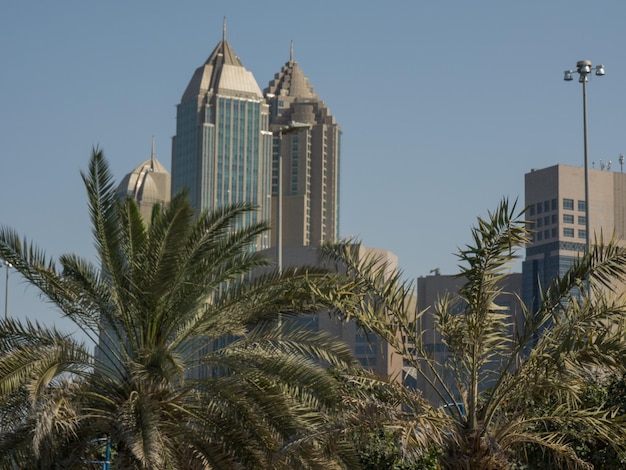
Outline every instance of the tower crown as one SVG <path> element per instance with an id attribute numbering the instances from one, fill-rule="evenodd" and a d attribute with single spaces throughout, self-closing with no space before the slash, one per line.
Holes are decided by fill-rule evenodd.
<path id="1" fill-rule="evenodd" d="M 318 100 L 319 99 L 312 86 L 309 84 L 308 79 L 304 74 L 297 62 L 293 60 L 293 52 L 291 52 L 290 59 L 275 76 L 264 91 L 265 95 L 272 94 L 276 96 L 286 96 L 298 99 Z"/>
<path id="2" fill-rule="evenodd" d="M 225 94 L 247 98 L 261 99 L 263 95 L 252 73 L 246 69 L 228 41 L 224 38 L 220 41 L 204 64 L 197 68 L 182 97 L 182 102 L 197 100 L 198 96 L 209 93 L 220 94 Z"/>

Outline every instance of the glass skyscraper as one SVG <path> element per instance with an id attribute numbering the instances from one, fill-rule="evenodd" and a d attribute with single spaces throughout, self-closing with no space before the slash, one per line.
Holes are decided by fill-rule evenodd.
<path id="1" fill-rule="evenodd" d="M 252 73 L 245 68 L 224 36 L 205 63 L 195 71 L 177 107 L 176 133 L 172 143 L 172 194 L 186 189 L 194 206 L 199 210 L 212 210 L 235 202 L 249 202 L 259 206 L 259 211 L 249 214 L 245 223 L 270 220 L 272 135 L 268 128 L 269 108 Z M 269 244 L 267 237 L 259 240 L 257 249 L 267 248 Z"/>

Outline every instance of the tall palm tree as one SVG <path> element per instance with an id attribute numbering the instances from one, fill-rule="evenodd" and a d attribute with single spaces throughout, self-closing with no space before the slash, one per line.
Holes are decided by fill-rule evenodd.
<path id="1" fill-rule="evenodd" d="M 91 346 L 48 325 L 9 319 L 0 323 L 0 468 L 85 468 L 86 463 L 97 460 L 95 439 L 108 439 L 113 449 L 113 469 L 336 468 L 350 464 L 350 453 L 325 431 L 335 423 L 339 386 L 322 365 L 348 367 L 354 363 L 348 348 L 322 333 L 296 329 L 292 322 L 279 322 L 279 318 L 315 312 L 326 305 L 321 299 L 342 296 L 340 277 L 314 269 L 271 270 L 265 257 L 249 249 L 268 225 L 243 223 L 253 207 L 243 203 L 197 215 L 184 194 L 175 197 L 167 208 L 156 206 L 149 225 L 143 221 L 133 200 L 118 202 L 109 168 L 101 151 L 93 150 L 87 173 L 83 173 L 98 258 L 96 265 L 71 253 L 60 257 L 57 264 L 9 228 L 0 228 L 0 255 L 10 263 L 97 346 L 94 353 Z"/>
<path id="2" fill-rule="evenodd" d="M 626 343 L 622 326 L 626 308 L 623 296 L 612 292 L 611 287 L 626 281 L 626 252 L 613 241 L 606 244 L 597 239 L 591 251 L 580 258 L 562 278 L 555 279 L 543 291 L 540 310 L 534 313 L 523 308 L 523 326 L 513 334 L 511 312 L 497 301 L 504 293 L 502 280 L 530 235 L 522 216 L 506 199 L 486 219 L 480 218 L 472 231 L 472 242 L 459 251 L 460 274 L 465 281 L 458 293 L 445 295 L 435 307 L 435 327 L 446 347 L 449 360 L 437 361 L 426 345 L 426 336 L 433 333 L 416 329 L 424 312 L 416 312 L 412 301 L 414 283 L 402 279 L 402 272 L 392 272 L 376 258 L 358 258 L 358 246 L 347 243 L 326 247 L 326 256 L 342 263 L 360 288 L 360 307 L 342 312 L 348 317 L 356 318 L 369 330 L 379 335 L 401 352 L 406 363 L 436 390 L 450 420 L 443 430 L 445 442 L 440 462 L 444 469 L 504 469 L 523 457 L 525 448 L 539 449 L 561 465 L 585 468 L 589 466 L 575 453 L 571 439 L 582 429 L 593 429 L 597 438 L 623 450 L 626 440 L 626 426 L 623 420 L 614 419 L 614 410 L 602 407 L 588 409 L 581 400 L 581 394 L 591 378 L 601 373 L 623 371 L 626 364 Z M 414 439 L 415 427 L 410 422 L 425 412 L 414 409 L 403 418 L 407 421 L 404 443 L 423 447 L 424 442 Z M 442 439 L 441 434 L 430 428 L 427 433 Z"/>

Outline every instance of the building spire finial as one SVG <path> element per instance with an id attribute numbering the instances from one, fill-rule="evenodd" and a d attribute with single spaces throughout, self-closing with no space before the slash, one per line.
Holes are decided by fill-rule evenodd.
<path id="1" fill-rule="evenodd" d="M 223 22 L 223 41 L 226 41 L 226 18 L 224 15 Z"/>
<path id="2" fill-rule="evenodd" d="M 155 139 L 153 134 L 152 138 L 151 155 L 151 163 L 150 163 L 152 172 L 154 170 L 155 156 Z"/>
<path id="3" fill-rule="evenodd" d="M 290 47 L 290 62 L 293 62 L 294 58 L 293 41 L 294 40 L 291 40 Z"/>

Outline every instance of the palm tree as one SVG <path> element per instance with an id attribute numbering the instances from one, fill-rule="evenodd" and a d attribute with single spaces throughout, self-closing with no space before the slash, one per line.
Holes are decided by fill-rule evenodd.
<path id="1" fill-rule="evenodd" d="M 324 366 L 348 367 L 354 363 L 348 348 L 322 333 L 302 330 L 279 318 L 315 312 L 327 305 L 320 299 L 341 297 L 342 287 L 339 276 L 312 269 L 271 270 L 265 257 L 249 249 L 268 227 L 265 223 L 246 225 L 242 222 L 254 208 L 244 203 L 197 215 L 184 194 L 175 197 L 167 208 L 155 206 L 149 226 L 142 219 L 134 201 L 117 201 L 110 171 L 101 151 L 93 150 L 87 173 L 83 173 L 98 258 L 97 265 L 72 254 L 60 256 L 58 264 L 7 227 L 0 229 L 0 256 L 8 261 L 97 346 L 94 354 L 90 345 L 47 325 L 10 319 L 0 322 L 0 468 L 85 468 L 86 462 L 101 458 L 92 454 L 95 439 L 110 439 L 116 469 L 337 468 L 350 464 L 351 453 L 326 430 L 335 424 L 340 388 Z"/>
<path id="2" fill-rule="evenodd" d="M 444 296 L 435 307 L 435 327 L 447 348 L 448 360 L 438 362 L 425 345 L 427 332 L 416 328 L 425 312 L 414 312 L 413 282 L 403 280 L 401 272 L 388 273 L 388 268 L 375 258 L 358 258 L 358 246 L 348 243 L 326 247 L 326 256 L 342 263 L 361 290 L 359 308 L 342 311 L 347 317 L 356 319 L 369 330 L 379 335 L 401 352 L 405 362 L 436 390 L 450 420 L 443 430 L 445 443 L 440 461 L 444 469 L 504 469 L 523 457 L 525 450 L 538 449 L 559 465 L 585 468 L 589 466 L 574 451 L 572 438 L 582 429 L 593 429 L 597 438 L 623 450 L 626 439 L 626 426 L 623 420 L 614 419 L 615 410 L 603 407 L 587 408 L 581 399 L 582 392 L 593 377 L 603 373 L 623 371 L 626 364 L 626 345 L 622 325 L 626 308 L 623 296 L 612 294 L 611 286 L 626 281 L 626 252 L 613 241 L 605 244 L 599 239 L 590 252 L 581 257 L 562 278 L 554 279 L 542 294 L 540 309 L 534 313 L 523 308 L 523 326 L 513 335 L 510 312 L 496 301 L 504 293 L 502 280 L 530 235 L 521 213 L 505 199 L 486 219 L 480 218 L 472 231 L 472 242 L 459 251 L 460 274 L 465 281 L 458 294 Z M 425 444 L 414 439 L 416 427 L 407 425 L 404 440 L 408 446 Z M 409 421 L 422 412 L 409 407 L 405 419 Z M 442 435 L 431 429 L 427 432 L 440 439 Z"/>

